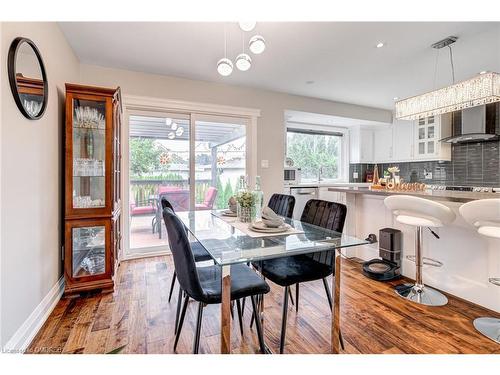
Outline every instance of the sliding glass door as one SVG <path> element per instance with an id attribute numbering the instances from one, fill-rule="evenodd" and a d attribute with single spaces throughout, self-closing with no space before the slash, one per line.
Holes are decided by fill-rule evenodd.
<path id="1" fill-rule="evenodd" d="M 168 245 L 165 226 L 161 214 L 161 198 L 166 197 L 171 203 L 176 211 L 185 211 L 190 209 L 190 116 L 179 114 L 143 114 L 139 112 L 129 115 L 129 253 L 133 254 L 156 251 Z"/>
<path id="2" fill-rule="evenodd" d="M 193 116 L 195 141 L 194 154 L 195 193 L 194 200 L 196 210 L 206 210 L 227 208 L 227 203 L 230 197 L 236 193 L 239 176 L 246 176 L 246 119 L 228 117 L 208 116 L 198 116 Z"/>
<path id="3" fill-rule="evenodd" d="M 125 229 L 125 257 L 148 255 L 168 251 L 168 242 L 166 230 L 162 217 L 161 199 L 165 197 L 172 205 L 176 212 L 191 210 L 207 210 L 225 208 L 230 197 L 236 193 L 239 177 L 248 175 L 248 142 L 247 132 L 248 120 L 243 118 L 213 116 L 190 113 L 148 112 L 135 110 L 127 112 L 128 124 L 128 151 L 124 150 L 128 172 L 125 179 L 125 189 L 128 189 L 128 203 L 124 211 L 128 218 Z"/>

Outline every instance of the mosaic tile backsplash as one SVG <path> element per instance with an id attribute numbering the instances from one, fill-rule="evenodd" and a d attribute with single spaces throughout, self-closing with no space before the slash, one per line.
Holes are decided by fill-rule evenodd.
<path id="1" fill-rule="evenodd" d="M 380 164 L 378 166 L 380 176 L 382 176 L 384 170 L 391 166 L 398 166 L 400 169 L 400 175 L 405 181 L 414 182 L 423 182 L 429 184 L 436 184 L 460 186 L 471 186 L 500 187 L 500 141 L 491 141 L 493 142 L 469 143 L 452 145 L 452 154 L 451 161 L 433 161 Z M 365 176 L 367 170 L 373 170 L 374 164 L 350 164 L 349 173 L 350 182 L 364 182 Z M 425 173 L 432 172 L 432 178 L 425 179 Z M 358 178 L 353 178 L 353 172 L 358 172 Z"/>

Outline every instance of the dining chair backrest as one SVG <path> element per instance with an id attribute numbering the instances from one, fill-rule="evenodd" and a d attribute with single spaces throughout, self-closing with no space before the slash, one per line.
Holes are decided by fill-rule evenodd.
<path id="1" fill-rule="evenodd" d="M 327 229 L 342 233 L 347 212 L 347 208 L 344 204 L 316 199 L 311 199 L 306 203 L 301 217 L 301 221 L 310 224 L 318 226 Z M 308 256 L 319 262 L 328 265 L 334 265 L 334 251 L 330 250 L 308 254 Z"/>
<path id="2" fill-rule="evenodd" d="M 347 207 L 343 204 L 339 203 L 315 199 L 311 199 L 306 203 L 301 217 L 301 221 L 304 222 L 341 233 L 343 230 L 347 211 Z"/>
<path id="3" fill-rule="evenodd" d="M 162 193 L 159 194 L 159 199 L 161 203 L 162 212 L 165 208 L 170 208 L 175 214 L 175 211 L 172 205 L 168 199 L 167 200 L 166 194 Z"/>
<path id="4" fill-rule="evenodd" d="M 182 289 L 192 298 L 196 300 L 200 300 L 204 294 L 199 280 L 195 261 L 184 225 L 174 212 L 169 207 L 163 208 L 163 218 L 167 229 L 169 246 L 173 256 L 175 269 L 177 278 Z"/>
<path id="5" fill-rule="evenodd" d="M 295 204 L 295 197 L 290 195 L 280 194 L 275 193 L 271 197 L 267 206 L 272 209 L 277 215 L 282 216 L 288 218 L 292 218 L 294 208 Z"/>

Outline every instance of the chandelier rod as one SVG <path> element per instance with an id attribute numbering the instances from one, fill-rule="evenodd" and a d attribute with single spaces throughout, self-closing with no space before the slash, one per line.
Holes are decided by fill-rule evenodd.
<path id="1" fill-rule="evenodd" d="M 454 68 L 453 55 L 451 45 L 448 45 L 450 56 L 451 69 L 452 73 L 452 79 L 454 85 L 455 83 L 455 73 Z"/>

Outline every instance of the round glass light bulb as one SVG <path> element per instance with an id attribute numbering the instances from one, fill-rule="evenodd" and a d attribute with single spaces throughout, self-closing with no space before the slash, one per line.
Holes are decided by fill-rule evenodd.
<path id="1" fill-rule="evenodd" d="M 223 58 L 218 61 L 217 66 L 217 70 L 220 75 L 224 76 L 228 76 L 232 73 L 233 69 L 233 64 L 230 59 L 224 58 Z"/>
<path id="2" fill-rule="evenodd" d="M 257 54 L 261 54 L 266 49 L 265 40 L 262 36 L 258 35 L 255 35 L 250 39 L 249 44 L 249 48 L 252 53 Z"/>
<path id="3" fill-rule="evenodd" d="M 235 63 L 237 68 L 241 71 L 247 71 L 251 66 L 251 59 L 249 55 L 245 53 L 242 53 L 237 56 L 236 61 Z"/>
<path id="4" fill-rule="evenodd" d="M 179 137 L 183 135 L 184 131 L 183 127 L 179 127 L 176 131 L 175 133 L 177 137 L 178 136 Z"/>
<path id="5" fill-rule="evenodd" d="M 177 123 L 173 122 L 171 125 L 171 130 L 173 130 L 173 131 L 177 130 L 178 127 Z"/>
<path id="6" fill-rule="evenodd" d="M 175 133 L 173 132 L 169 132 L 167 136 L 170 140 L 173 140 L 175 137 Z"/>
<path id="7" fill-rule="evenodd" d="M 166 125 L 169 126 L 171 125 L 173 120 L 170 118 L 166 118 L 165 121 Z"/>
<path id="8" fill-rule="evenodd" d="M 256 25 L 256 21 L 241 21 L 239 22 L 239 26 L 243 31 L 247 32 L 250 31 L 254 29 Z"/>

